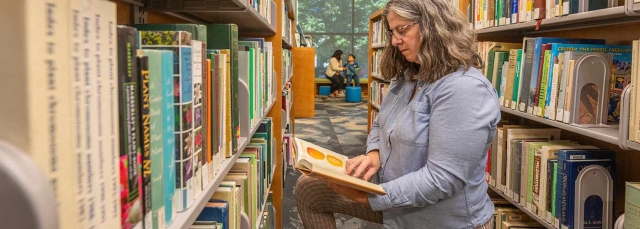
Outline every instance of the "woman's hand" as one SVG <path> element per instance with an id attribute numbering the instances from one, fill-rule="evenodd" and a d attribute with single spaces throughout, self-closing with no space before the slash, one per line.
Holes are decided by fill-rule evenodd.
<path id="1" fill-rule="evenodd" d="M 338 184 L 327 181 L 324 182 L 337 193 L 355 202 L 365 205 L 369 206 L 368 195 L 367 193 L 362 191 L 351 188 Z"/>
<path id="2" fill-rule="evenodd" d="M 379 152 L 378 150 L 374 150 L 365 155 L 361 155 L 357 157 L 349 159 L 346 163 L 346 174 L 368 181 L 372 178 L 380 168 L 380 163 Z"/>

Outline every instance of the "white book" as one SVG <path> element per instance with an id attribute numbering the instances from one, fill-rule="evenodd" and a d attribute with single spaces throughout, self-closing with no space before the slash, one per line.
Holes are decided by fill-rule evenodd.
<path id="1" fill-rule="evenodd" d="M 84 85 L 85 79 L 84 74 L 85 70 L 83 50 L 83 29 L 82 22 L 83 16 L 82 12 L 87 10 L 82 8 L 81 0 L 69 0 L 69 34 L 70 44 L 69 48 L 70 52 L 70 67 L 71 83 L 70 87 L 71 115 L 71 139 L 73 148 L 73 152 L 78 161 L 76 164 L 76 190 L 75 195 L 77 199 L 77 227 L 82 228 L 86 227 L 87 213 L 86 199 L 87 181 L 85 176 L 87 175 L 87 164 L 83 163 L 85 159 L 84 153 L 86 134 L 85 130 L 87 125 L 84 118 L 86 114 L 85 104 Z"/>
<path id="2" fill-rule="evenodd" d="M 203 152 L 201 141 L 197 143 L 199 136 L 201 140 L 201 134 L 204 129 L 202 126 L 201 118 L 204 113 L 202 104 L 203 100 L 202 83 L 202 42 L 197 40 L 192 40 L 191 43 L 192 49 L 191 53 L 192 57 L 191 59 L 192 63 L 192 85 L 193 109 L 191 114 L 191 119 L 193 123 L 193 127 L 191 135 L 191 141 L 193 152 L 191 169 L 193 173 L 193 197 L 198 197 L 204 187 L 202 168 L 206 161 L 204 161 Z"/>
<path id="3" fill-rule="evenodd" d="M 93 55 L 96 60 L 96 95 L 99 115 L 95 116 L 99 125 L 94 128 L 98 130 L 98 134 L 97 138 L 98 144 L 98 163 L 96 169 L 98 172 L 97 180 L 98 184 L 97 194 L 98 206 L 98 228 L 116 228 L 120 226 L 120 211 L 119 202 L 120 198 L 119 185 L 119 169 L 117 159 L 120 154 L 115 152 L 119 147 L 114 137 L 118 129 L 118 123 L 116 118 L 118 114 L 117 107 L 118 102 L 117 83 L 117 77 L 116 52 L 117 48 L 116 35 L 116 3 L 108 1 L 92 1 L 90 6 L 92 15 L 94 21 L 93 25 L 95 33 L 95 54 Z"/>
<path id="4" fill-rule="evenodd" d="M 58 217 L 57 228 L 77 228 L 77 210 L 78 200 L 76 196 L 76 169 L 77 163 L 71 137 L 71 84 L 69 44 L 68 0 L 5 0 L 0 10 L 3 22 L 7 22 L 6 35 L 0 38 L 0 50 L 4 55 L 0 58 L 3 80 L 0 86 L 0 95 L 4 99 L 0 106 L 0 138 L 28 155 L 46 176 L 50 183 L 56 202 Z"/>

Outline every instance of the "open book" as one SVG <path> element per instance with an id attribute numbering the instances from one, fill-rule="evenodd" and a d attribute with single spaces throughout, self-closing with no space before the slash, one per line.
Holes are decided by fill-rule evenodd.
<path id="1" fill-rule="evenodd" d="M 380 195 L 386 194 L 382 186 L 372 183 L 363 180 L 346 174 L 346 161 L 349 159 L 345 156 L 318 146 L 298 138 L 294 138 L 294 144 L 297 155 L 297 159 L 295 168 L 303 173 L 303 174 L 318 178 L 369 193 Z"/>

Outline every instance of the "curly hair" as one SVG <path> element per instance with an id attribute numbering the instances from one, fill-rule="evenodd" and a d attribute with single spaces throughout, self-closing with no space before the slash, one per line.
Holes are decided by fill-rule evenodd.
<path id="1" fill-rule="evenodd" d="M 421 79 L 429 82 L 433 82 L 447 75 L 456 71 L 462 66 L 467 70 L 471 67 L 481 68 L 482 61 L 476 50 L 476 33 L 468 27 L 468 23 L 460 11 L 447 0 L 392 0 L 387 3 L 382 15 L 385 31 L 390 31 L 387 15 L 392 11 L 402 18 L 411 21 L 418 21 L 421 43 L 418 54 L 419 64 L 410 62 L 399 52 L 398 48 L 393 46 L 391 37 L 388 37 L 386 46 L 383 51 L 380 64 L 381 72 L 385 79 L 390 80 L 402 74 L 407 70 L 413 79 Z"/>

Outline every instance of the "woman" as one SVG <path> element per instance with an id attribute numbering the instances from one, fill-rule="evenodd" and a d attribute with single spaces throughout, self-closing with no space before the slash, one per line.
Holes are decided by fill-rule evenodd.
<path id="1" fill-rule="evenodd" d="M 344 53 L 340 50 L 336 50 L 330 59 L 325 74 L 326 76 L 332 83 L 331 89 L 329 97 L 334 98 L 340 95 L 339 90 L 344 83 L 344 78 L 340 75 L 340 71 L 346 70 L 347 69 L 342 67 L 341 62 Z"/>
<path id="2" fill-rule="evenodd" d="M 383 187 L 387 195 L 370 194 L 305 176 L 300 177 L 296 186 L 296 199 L 299 213 L 306 228 L 335 228 L 333 213 L 337 212 L 384 224 L 385 228 L 431 228 L 435 229 L 470 228 L 492 228 L 492 218 L 494 207 L 487 194 L 487 186 L 484 176 L 489 146 L 496 133 L 496 126 L 501 116 L 496 93 L 491 84 L 477 68 L 481 66 L 481 59 L 475 51 L 475 33 L 468 28 L 466 20 L 448 0 L 392 0 L 386 6 L 383 13 L 383 24 L 387 30 L 388 43 L 382 54 L 381 69 L 383 76 L 391 82 L 377 118 L 373 123 L 368 137 L 366 154 L 350 159 L 346 164 L 348 174 L 368 181 L 372 178 Z"/>

